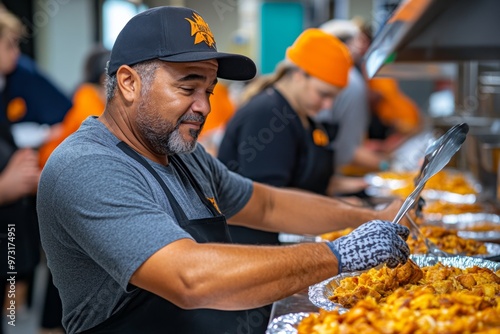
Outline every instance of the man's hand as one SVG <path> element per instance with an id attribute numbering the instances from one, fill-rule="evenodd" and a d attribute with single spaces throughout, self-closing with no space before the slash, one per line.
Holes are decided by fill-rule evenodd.
<path id="1" fill-rule="evenodd" d="M 338 259 L 339 263 L 339 273 L 357 271 L 368 269 L 384 263 L 391 268 L 407 261 L 410 251 L 405 241 L 409 235 L 410 231 L 407 227 L 387 221 L 377 220 L 372 220 L 360 226 L 347 235 L 328 243 L 327 244 Z"/>

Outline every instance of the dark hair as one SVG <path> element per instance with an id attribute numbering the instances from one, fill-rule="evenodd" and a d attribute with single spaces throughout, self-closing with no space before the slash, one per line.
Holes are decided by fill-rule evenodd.
<path id="1" fill-rule="evenodd" d="M 101 82 L 101 78 L 104 73 L 105 75 L 107 62 L 109 61 L 111 51 L 100 45 L 93 48 L 87 56 L 84 67 L 84 82 L 98 84 Z"/>

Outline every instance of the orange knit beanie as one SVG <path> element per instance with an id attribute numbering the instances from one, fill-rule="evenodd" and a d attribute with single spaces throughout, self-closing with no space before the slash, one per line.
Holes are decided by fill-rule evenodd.
<path id="1" fill-rule="evenodd" d="M 315 77 L 329 84 L 343 88 L 348 84 L 348 73 L 353 63 L 348 48 L 337 38 L 319 29 L 314 28 L 310 28 L 303 31 L 295 41 L 293 45 L 287 48 L 286 54 L 287 58 L 300 68 L 310 75 Z"/>

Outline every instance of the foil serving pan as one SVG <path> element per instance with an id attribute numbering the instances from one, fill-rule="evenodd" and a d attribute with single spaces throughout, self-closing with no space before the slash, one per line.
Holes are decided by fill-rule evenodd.
<path id="1" fill-rule="evenodd" d="M 445 201 L 450 203 L 461 204 L 473 204 L 478 201 L 478 196 L 475 194 L 461 194 L 443 191 L 428 189 L 424 188 L 420 195 L 424 198 L 429 201 L 433 201 L 440 200 Z M 373 197 L 386 198 L 393 198 L 398 196 L 393 193 L 393 189 L 384 187 L 377 187 L 370 184 L 365 190 L 366 194 Z"/>
<path id="2" fill-rule="evenodd" d="M 472 204 L 479 200 L 477 194 L 481 193 L 482 185 L 469 173 L 463 173 L 465 178 L 474 190 L 477 193 L 466 194 L 462 194 L 446 191 L 424 188 L 421 194 L 426 200 L 431 201 L 442 200 L 450 203 L 463 204 Z M 364 179 L 368 186 L 365 191 L 369 196 L 386 198 L 389 197 L 395 197 L 393 191 L 400 188 L 407 186 L 410 180 L 406 179 L 396 179 L 384 178 L 376 173 L 370 173 L 364 176 Z M 454 173 L 459 171 L 447 169 L 447 173 Z"/>
<path id="3" fill-rule="evenodd" d="M 434 215 L 425 216 L 425 224 L 442 226 L 443 227 L 453 229 L 458 231 L 458 236 L 467 239 L 473 239 L 478 241 L 489 242 L 500 241 L 500 215 L 489 213 L 463 213 L 465 214 L 445 215 L 440 216 Z M 472 230 L 482 224 L 491 224 L 494 228 L 493 230 L 485 231 Z"/>
<path id="4" fill-rule="evenodd" d="M 496 243 L 484 242 L 487 252 L 486 254 L 481 254 L 473 255 L 472 257 L 482 258 L 483 259 L 490 260 L 500 258 L 500 244 Z M 465 256 L 462 254 L 457 254 L 457 256 Z M 417 255 L 424 255 L 422 254 L 414 254 Z"/>
<path id="5" fill-rule="evenodd" d="M 300 322 L 311 313 L 300 312 L 302 313 L 292 313 L 283 315 L 272 320 L 267 329 L 265 334 L 297 334 L 297 327 Z"/>
<path id="6" fill-rule="evenodd" d="M 476 265 L 480 267 L 488 268 L 494 271 L 500 270 L 500 263 L 491 261 L 477 257 L 456 256 L 450 257 L 438 257 L 422 255 L 410 255 L 410 257 L 418 266 L 422 267 L 435 265 L 436 263 L 440 262 L 444 265 L 453 266 L 462 269 L 470 268 Z M 341 305 L 333 302 L 328 298 L 333 295 L 335 287 L 339 285 L 341 280 L 350 276 L 357 276 L 361 274 L 361 272 L 354 272 L 339 275 L 328 279 L 309 287 L 308 293 L 310 301 L 316 306 L 328 311 L 337 309 L 345 311 L 345 308 Z"/>
<path id="7" fill-rule="evenodd" d="M 376 173 L 369 173 L 364 176 L 364 178 L 365 182 L 369 185 L 374 187 L 381 188 L 386 188 L 390 190 L 401 188 L 406 186 L 410 183 L 408 179 L 400 179 L 392 178 L 394 179 L 382 177 Z"/>
<path id="8" fill-rule="evenodd" d="M 493 242 L 499 242 L 500 240 L 500 231 L 486 231 L 482 232 L 470 231 L 459 231 L 457 235 L 465 239 L 474 239 L 480 241 L 486 242 L 490 241 Z"/>
<path id="9" fill-rule="evenodd" d="M 484 244 L 487 250 L 487 253 L 485 254 L 479 254 L 472 256 L 475 257 L 480 258 L 488 260 L 491 258 L 498 258 L 500 255 L 500 244 L 496 243 L 485 242 Z"/>
<path id="10" fill-rule="evenodd" d="M 417 263 L 420 267 L 433 265 L 440 261 L 443 264 L 457 267 L 463 269 L 471 267 L 475 265 L 488 268 L 494 271 L 500 270 L 500 263 L 498 263 L 479 258 L 459 256 L 446 258 L 438 257 L 438 258 L 420 255 L 411 255 L 410 258 Z M 362 272 L 348 273 L 339 275 L 312 286 L 309 289 L 309 297 L 312 303 L 318 307 L 327 310 L 333 310 L 337 309 L 341 313 L 347 312 L 347 309 L 338 304 L 332 302 L 327 298 L 333 294 L 329 283 L 333 280 L 339 281 L 345 277 L 358 275 Z M 302 312 L 300 313 L 292 313 L 280 316 L 272 320 L 268 326 L 266 334 L 297 334 L 297 327 L 300 322 L 311 313 Z"/>

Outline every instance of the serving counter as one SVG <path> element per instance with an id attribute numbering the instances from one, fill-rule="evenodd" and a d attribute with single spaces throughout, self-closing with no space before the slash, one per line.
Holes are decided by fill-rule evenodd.
<path id="1" fill-rule="evenodd" d="M 319 308 L 312 304 L 308 297 L 308 293 L 307 289 L 305 290 L 283 299 L 275 302 L 273 304 L 271 312 L 270 321 L 278 317 L 286 314 L 304 312 L 317 312 Z"/>

